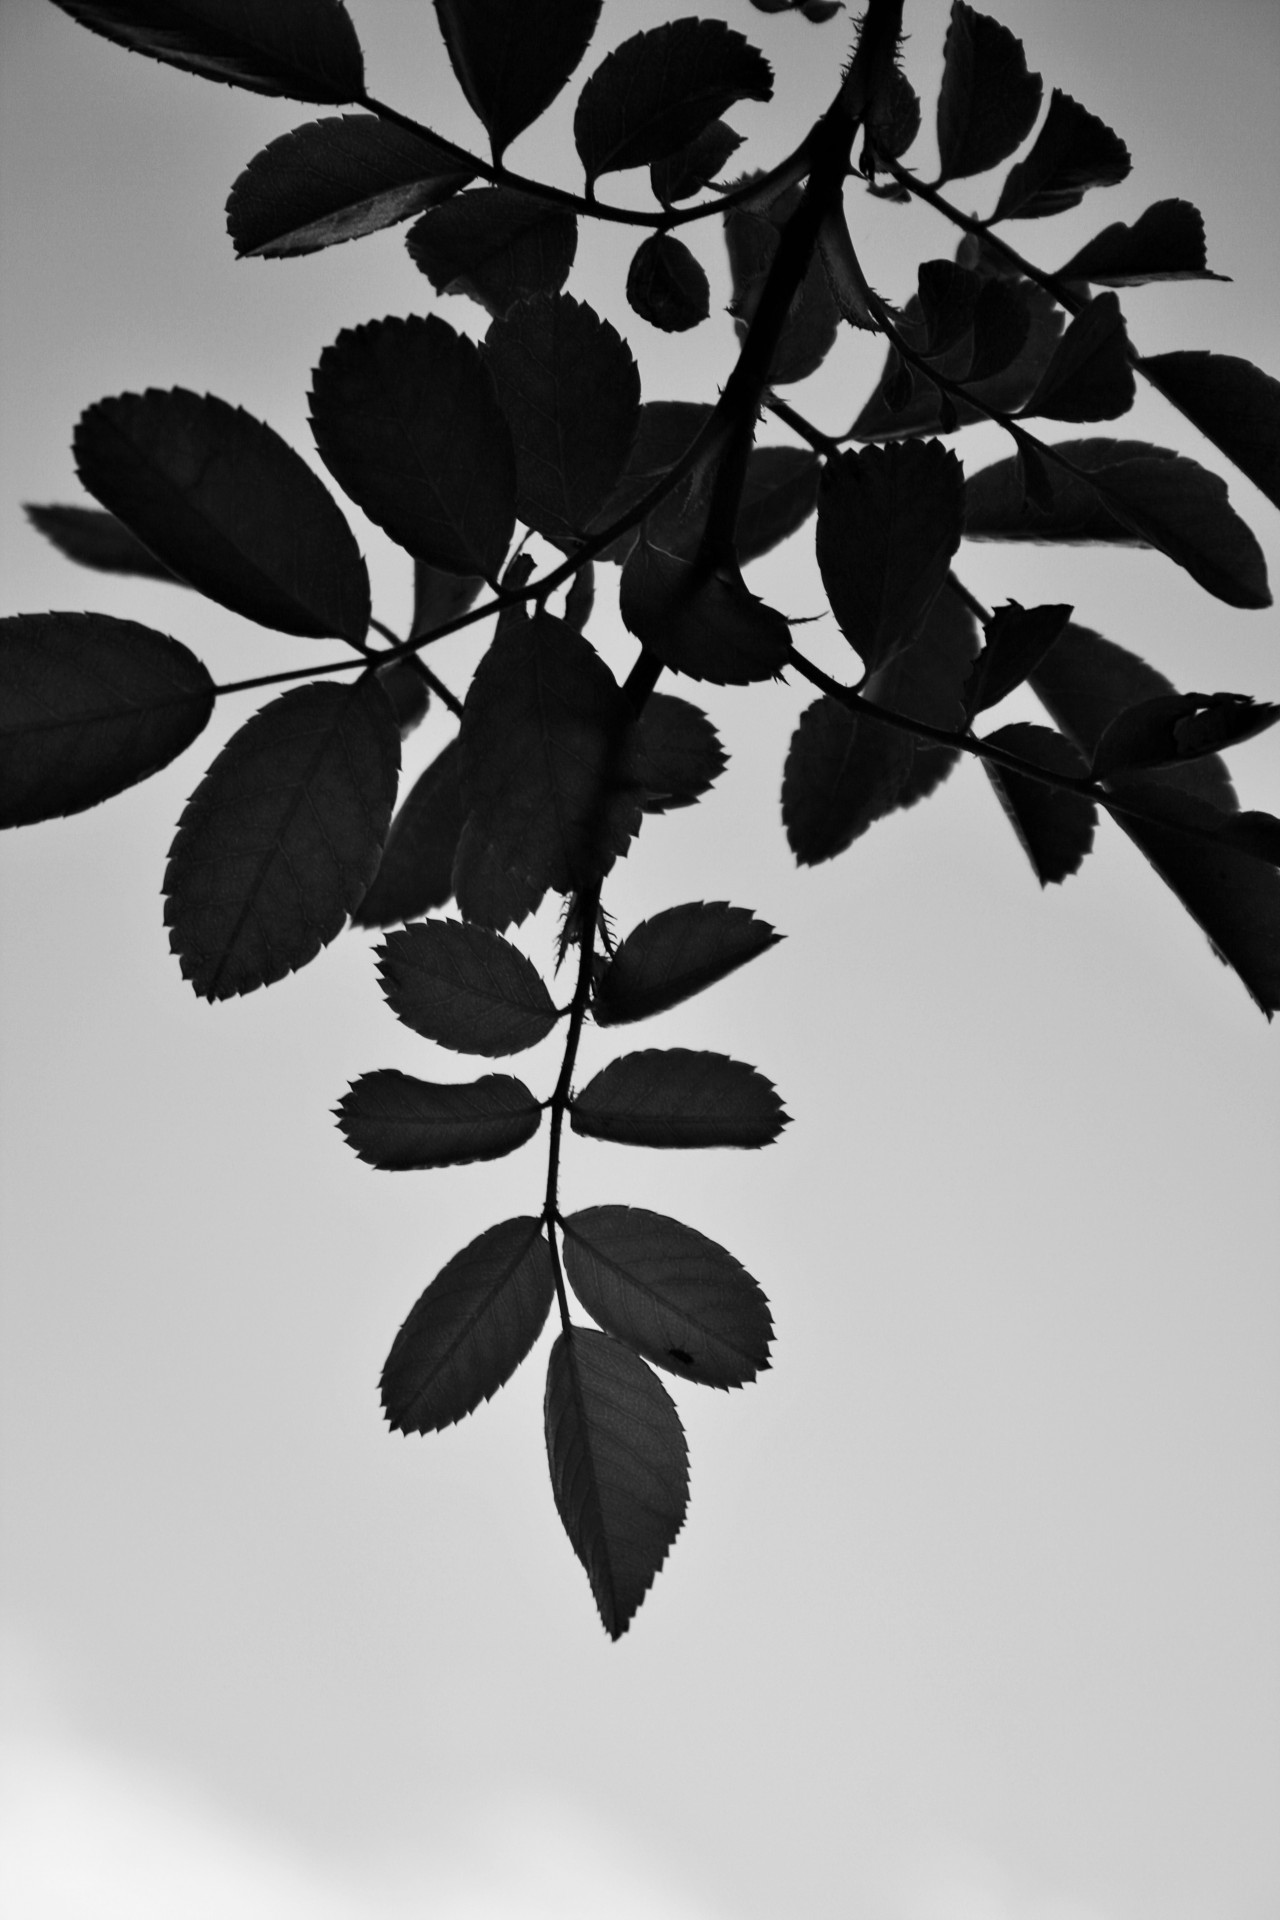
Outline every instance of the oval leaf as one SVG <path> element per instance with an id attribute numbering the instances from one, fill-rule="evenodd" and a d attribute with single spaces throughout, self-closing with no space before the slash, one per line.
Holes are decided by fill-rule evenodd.
<path id="1" fill-rule="evenodd" d="M 1022 42 L 1002 24 L 955 0 L 945 41 L 944 70 L 937 111 L 937 136 L 940 159 L 939 182 L 983 173 L 1010 156 L 1031 131 L 1039 111 L 1042 89 L 1041 76 L 1028 72 Z"/>
<path id="2" fill-rule="evenodd" d="M 1092 771 L 1095 778 L 1108 779 L 1117 773 L 1166 766 L 1212 754 L 1253 737 L 1280 721 L 1280 707 L 1231 693 L 1202 694 L 1161 695 L 1120 712 L 1105 729 L 1093 754 Z"/>
<path id="3" fill-rule="evenodd" d="M 616 1142 L 667 1148 L 726 1146 L 757 1147 L 773 1142 L 789 1120 L 771 1083 L 753 1067 L 714 1053 L 679 1048 L 641 1051 L 623 1056 L 599 1072 L 571 1102 L 570 1124 L 577 1133 Z"/>
<path id="4" fill-rule="evenodd" d="M 259 92 L 320 104 L 343 104 L 358 100 L 364 91 L 363 57 L 352 23 L 340 0 L 172 0 L 54 0 L 74 20 L 118 45 L 206 78 Z"/>
<path id="5" fill-rule="evenodd" d="M 602 0 L 435 0 L 436 11 L 451 65 L 472 108 L 490 135 L 496 161 L 510 142 L 541 115 L 560 92 L 586 52 L 598 22 Z"/>
<path id="6" fill-rule="evenodd" d="M 697 326 L 710 315 L 710 289 L 707 277 L 697 258 L 683 242 L 669 234 L 658 233 L 643 241 L 632 258 L 626 282 L 626 294 L 629 305 L 641 318 L 664 332 L 683 332 Z"/>
<path id="7" fill-rule="evenodd" d="M 678 697 L 656 692 L 650 696 L 623 749 L 618 779 L 619 790 L 631 792 L 644 812 L 659 813 L 695 804 L 725 769 L 728 762 L 717 732 L 703 710 Z"/>
<path id="8" fill-rule="evenodd" d="M 798 863 L 811 866 L 843 852 L 877 820 L 894 809 L 912 766 L 913 744 L 909 735 L 868 715 L 856 713 L 830 696 L 822 696 L 805 710 L 793 734 L 786 759 L 782 791 L 782 817 L 789 845 Z"/>
<path id="9" fill-rule="evenodd" d="M 1096 823 L 1096 806 L 1090 798 L 984 762 L 991 784 L 1042 886 L 1059 882 L 1078 870 L 1092 845 Z M 984 738 L 1049 771 L 1075 778 L 1085 778 L 1089 770 L 1074 747 L 1059 734 L 1038 725 L 1020 723 L 1000 728 Z"/>
<path id="10" fill-rule="evenodd" d="M 672 907 L 639 924 L 617 949 L 597 983 L 592 1005 L 593 1016 L 598 1025 L 615 1025 L 644 1018 L 675 1005 L 721 979 L 778 943 L 783 937 L 749 911 L 723 902 L 698 903 Z"/>
<path id="11" fill-rule="evenodd" d="M 577 244 L 577 221 L 573 211 L 508 188 L 484 187 L 464 192 L 426 213 L 410 230 L 406 242 L 410 257 L 440 294 L 467 295 L 495 317 L 503 317 L 518 300 L 562 290 L 574 262 Z"/>
<path id="12" fill-rule="evenodd" d="M 390 1007 L 408 1027 L 441 1045 L 462 1052 L 498 1057 L 520 1051 L 545 1038 L 560 1016 L 540 975 L 523 953 L 489 929 L 445 920 L 428 920 L 391 936 L 378 950 L 381 985 Z"/>
<path id="13" fill-rule="evenodd" d="M 335 1110 L 341 1132 L 358 1157 L 381 1170 L 422 1170 L 502 1157 L 531 1139 L 539 1127 L 542 1109 L 528 1088 L 514 1076 L 490 1074 L 465 1085 L 427 1083 L 392 1068 L 367 1073 L 354 1082 Z"/>
<path id="14" fill-rule="evenodd" d="M 773 92 L 772 72 L 766 59 L 740 34 L 716 20 L 682 19 L 630 37 L 605 59 L 585 84 L 574 115 L 574 139 L 589 183 L 606 173 L 663 160 L 686 146 L 738 99 L 769 100 Z"/>
<path id="15" fill-rule="evenodd" d="M 1203 217 L 1191 203 L 1178 199 L 1166 199 L 1153 204 L 1131 225 L 1119 222 L 1109 225 L 1058 270 L 1055 279 L 1116 287 L 1134 286 L 1166 280 L 1227 278 L 1207 270 Z"/>
<path id="16" fill-rule="evenodd" d="M 547 889 L 541 881 L 532 880 L 518 867 L 507 866 L 502 851 L 488 839 L 473 815 L 467 818 L 458 842 L 453 869 L 453 888 L 463 920 L 499 932 L 522 922 L 539 908 Z"/>
<path id="17" fill-rule="evenodd" d="M 741 685 L 775 677 L 785 664 L 790 650 L 790 630 L 784 616 L 749 591 L 735 562 L 705 569 L 666 545 L 669 525 L 679 526 L 678 506 L 659 528 L 648 522 L 624 563 L 619 602 L 624 623 L 664 664 L 692 678 L 723 684 Z"/>
<path id="18" fill-rule="evenodd" d="M 393 819 L 373 882 L 352 915 L 353 924 L 364 927 L 383 927 L 415 919 L 447 903 L 453 892 L 453 864 L 464 818 L 458 774 L 458 751 L 455 737 L 419 777 Z"/>
<path id="19" fill-rule="evenodd" d="M 23 509 L 34 527 L 67 558 L 95 570 L 156 578 L 175 584 L 187 585 L 162 564 L 115 515 L 97 508 L 51 505 L 46 506 L 28 505 Z"/>

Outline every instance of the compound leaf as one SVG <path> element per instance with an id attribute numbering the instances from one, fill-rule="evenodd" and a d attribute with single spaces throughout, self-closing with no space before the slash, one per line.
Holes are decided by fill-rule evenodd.
<path id="1" fill-rule="evenodd" d="M 515 137 L 538 119 L 560 92 L 586 52 L 598 22 L 602 0 L 435 0 L 436 11 L 450 61 L 468 101 L 490 135 L 495 161 Z"/>
<path id="2" fill-rule="evenodd" d="M 119 45 L 202 77 L 255 91 L 318 104 L 344 104 L 358 100 L 364 90 L 363 58 L 353 25 L 339 0 L 214 0 L 54 0 L 75 21 Z"/>
<path id="3" fill-rule="evenodd" d="M 762 55 L 741 35 L 718 20 L 682 19 L 632 36 L 606 57 L 584 85 L 575 113 L 573 138 L 590 184 L 606 173 L 663 160 L 683 149 L 737 100 L 767 101 L 773 94 L 772 70 Z"/>
<path id="4" fill-rule="evenodd" d="M 1126 178 L 1132 167 L 1127 147 L 1112 130 L 1063 91 L 1054 88 L 1043 127 L 1026 159 L 1014 165 L 1005 181 L 991 222 L 1007 218 L 1025 219 L 1052 216 L 1078 205 L 1090 188 L 1117 184 Z"/>
<path id="5" fill-rule="evenodd" d="M 1096 824 L 1096 806 L 1087 796 L 1041 782 L 984 761 L 991 784 L 1042 886 L 1059 882 L 1077 871 L 1091 848 Z M 1079 753 L 1062 735 L 1040 725 L 1020 723 L 1001 728 L 983 738 L 1051 772 L 1084 779 L 1089 771 Z"/>
<path id="6" fill-rule="evenodd" d="M 381 986 L 389 1005 L 403 1023 L 425 1037 L 453 1050 L 493 1057 L 519 1052 L 546 1037 L 560 1016 L 540 975 L 524 954 L 490 929 L 448 920 L 426 920 L 390 936 L 378 950 Z"/>
<path id="7" fill-rule="evenodd" d="M 591 1006 L 598 1025 L 614 1025 L 641 1019 L 675 1005 L 723 978 L 780 941 L 783 937 L 749 911 L 723 902 L 695 902 L 669 908 L 638 925 L 617 948 L 598 981 Z"/>
<path id="8" fill-rule="evenodd" d="M 490 1074 L 463 1085 L 428 1083 L 391 1068 L 366 1073 L 353 1083 L 335 1111 L 342 1134 L 358 1157 L 381 1170 L 421 1170 L 502 1157 L 528 1141 L 539 1130 L 541 1107 L 524 1083 L 510 1075 Z"/>
<path id="9" fill-rule="evenodd" d="M 665 332 L 683 332 L 697 326 L 710 315 L 710 286 L 701 264 L 687 246 L 673 235 L 657 232 L 642 242 L 631 260 L 625 285 L 628 304 L 644 321 Z"/>
<path id="10" fill-rule="evenodd" d="M 1173 198 L 1154 203 L 1131 225 L 1120 222 L 1109 225 L 1084 246 L 1054 275 L 1057 280 L 1115 287 L 1136 286 L 1158 281 L 1196 279 L 1222 280 L 1226 277 L 1207 270 L 1204 223 L 1198 209 L 1184 200 Z"/>
<path id="11" fill-rule="evenodd" d="M 1146 357 L 1140 362 L 1144 375 L 1275 504 L 1280 506 L 1280 382 L 1243 358 L 1190 350 Z"/>
<path id="12" fill-rule="evenodd" d="M 1010 156 L 1032 130 L 1041 105 L 1041 76 L 1028 72 L 1022 42 L 1000 23 L 955 0 L 944 45 L 944 70 L 937 111 L 937 135 L 941 166 L 939 182 L 983 173 Z"/>
<path id="13" fill-rule="evenodd" d="M 519 300 L 562 290 L 573 264 L 577 246 L 577 221 L 573 211 L 506 187 L 479 187 L 463 192 L 425 213 L 410 230 L 405 240 L 410 256 L 438 293 L 464 295 L 476 301 L 492 316 L 500 319 Z"/>
<path id="14" fill-rule="evenodd" d="M 116 516 L 101 509 L 69 505 L 27 505 L 24 510 L 30 522 L 66 557 L 93 570 L 157 578 L 173 584 L 188 585 L 158 560 Z"/>
<path id="15" fill-rule="evenodd" d="M 382 855 L 370 887 L 351 915 L 354 926 L 384 927 L 415 919 L 447 903 L 453 892 L 453 865 L 464 818 L 458 772 L 458 744 L 455 736 L 417 779 L 391 822 Z"/>
<path id="16" fill-rule="evenodd" d="M 759 1147 L 774 1141 L 788 1120 L 773 1085 L 753 1067 L 716 1053 L 678 1048 L 627 1053 L 600 1071 L 570 1103 L 570 1123 L 575 1132 L 600 1139 L 663 1148 L 728 1146 Z"/>

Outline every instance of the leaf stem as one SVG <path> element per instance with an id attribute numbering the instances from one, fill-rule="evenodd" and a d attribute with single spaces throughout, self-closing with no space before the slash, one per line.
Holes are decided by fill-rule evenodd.
<path id="1" fill-rule="evenodd" d="M 571 1323 L 555 1234 L 558 1214 L 558 1185 L 564 1121 L 567 1113 L 574 1069 L 592 984 L 596 924 L 601 894 L 600 880 L 578 893 L 574 906 L 580 920 L 579 961 L 560 1070 L 550 1101 L 550 1129 L 547 1178 L 543 1217 L 551 1249 L 558 1303 L 563 1327 L 568 1331 Z"/>

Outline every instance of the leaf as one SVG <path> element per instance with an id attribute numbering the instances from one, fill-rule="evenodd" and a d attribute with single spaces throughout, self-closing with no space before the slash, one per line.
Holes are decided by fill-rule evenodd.
<path id="1" fill-rule="evenodd" d="M 372 884 L 351 915 L 354 926 L 383 927 L 415 919 L 447 903 L 452 894 L 454 856 L 463 825 L 463 811 L 458 774 L 458 749 L 455 737 L 419 777 L 393 819 Z"/>
<path id="2" fill-rule="evenodd" d="M 1131 225 L 1120 222 L 1109 225 L 1084 246 L 1054 276 L 1056 280 L 1114 287 L 1136 286 L 1158 281 L 1194 279 L 1222 280 L 1226 277 L 1207 270 L 1203 217 L 1188 201 L 1171 198 L 1154 203 Z"/>
<path id="3" fill-rule="evenodd" d="M 524 524 L 556 541 L 582 538 L 619 479 L 636 433 L 640 407 L 640 376 L 631 352 L 619 334 L 589 306 L 561 293 L 524 300 L 488 328 L 484 352 L 514 443 L 517 475 L 516 512 Z"/>
<path id="4" fill-rule="evenodd" d="M 281 694 L 240 728 L 218 755 L 182 814 L 165 873 L 165 922 L 183 973 L 199 995 L 215 1001 L 276 981 L 307 963 L 341 931 L 348 914 L 364 900 L 376 871 L 395 797 L 401 743 L 392 710 L 375 679 L 363 678 L 353 686 L 310 684 Z"/>
<path id="5" fill-rule="evenodd" d="M 822 468 L 817 456 L 809 448 L 779 447 L 752 447 L 736 523 L 735 538 L 740 563 L 744 565 L 770 551 L 802 526 L 816 507 Z"/>
<path id="6" fill-rule="evenodd" d="M 641 1359 L 605 1334 L 577 1326 L 561 1333 L 552 1348 L 543 1410 L 549 1466 L 556 1507 L 575 1553 L 584 1567 L 605 1629 L 615 1641 L 626 1631 L 683 1525 L 688 1499 L 688 1457 L 682 1427 L 669 1394 Z"/>
<path id="7" fill-rule="evenodd" d="M 944 47 L 944 69 L 937 110 L 937 137 L 941 164 L 938 182 L 981 174 L 1008 158 L 1029 134 L 1039 113 L 1042 90 L 1040 75 L 1028 72 L 1022 42 L 1002 24 L 958 0 L 953 4 Z"/>
<path id="8" fill-rule="evenodd" d="M 473 604 L 483 584 L 479 575 L 461 575 L 436 568 L 419 558 L 414 566 L 414 603 L 410 637 L 415 640 L 433 634 L 450 623 Z"/>
<path id="9" fill-rule="evenodd" d="M 1013 600 L 995 611 L 985 628 L 985 644 L 972 666 L 965 690 L 965 713 L 967 720 L 1000 702 L 1032 673 L 1062 633 L 1073 609 L 1066 605 L 1048 605 L 1025 608 Z"/>
<path id="10" fill-rule="evenodd" d="M 464 295 L 478 301 L 493 318 L 503 317 L 517 301 L 542 293 L 556 293 L 564 287 L 575 258 L 578 234 L 576 217 L 571 210 L 505 187 L 480 187 L 461 193 L 423 215 L 408 232 L 406 243 L 410 256 L 438 293 Z"/>
<path id="11" fill-rule="evenodd" d="M 606 1066 L 570 1101 L 570 1126 L 579 1134 L 619 1142 L 665 1148 L 729 1146 L 758 1147 L 773 1142 L 789 1119 L 771 1083 L 752 1067 L 715 1053 L 678 1048 L 632 1052 Z"/>
<path id="12" fill-rule="evenodd" d="M 547 1037 L 560 1016 L 540 975 L 523 953 L 492 931 L 452 920 L 427 920 L 390 936 L 378 950 L 380 984 L 393 1013 L 412 1030 L 452 1050 L 495 1058 L 520 1051 Z"/>
<path id="13" fill-rule="evenodd" d="M 1280 819 L 1259 810 L 1226 815 L 1216 829 L 1218 838 L 1226 845 L 1280 867 Z"/>
<path id="14" fill-rule="evenodd" d="M 1128 176 L 1132 166 L 1126 146 L 1113 131 L 1060 89 L 1054 88 L 1044 124 L 1028 156 L 1012 168 L 1005 181 L 991 223 L 1008 218 L 1026 219 L 1053 216 L 1079 204 L 1090 188 L 1117 184 Z"/>
<path id="15" fill-rule="evenodd" d="M 363 57 L 352 23 L 339 0 L 218 0 L 54 0 L 74 20 L 118 45 L 203 77 L 262 93 L 322 104 L 344 104 L 358 100 L 364 91 Z"/>
<path id="16" fill-rule="evenodd" d="M 514 138 L 537 120 L 561 91 L 587 50 L 599 19 L 601 0 L 435 0 L 436 12 L 451 64 L 471 106 L 490 135 L 495 162 Z"/>
<path id="17" fill-rule="evenodd" d="M 241 409 L 179 388 L 116 396 L 99 402 L 80 416 L 73 442 L 79 476 L 88 491 L 123 522 L 169 570 L 218 603 L 269 628 L 309 637 L 343 637 L 359 647 L 369 626 L 370 594 L 367 570 L 346 519 L 322 482 L 279 435 Z"/>
<path id="18" fill-rule="evenodd" d="M 511 1075 L 491 1074 L 461 1085 L 428 1083 L 391 1068 L 360 1075 L 335 1109 L 341 1132 L 359 1158 L 384 1171 L 422 1170 L 503 1157 L 528 1141 L 539 1130 L 541 1107 L 525 1084 Z"/>
<path id="19" fill-rule="evenodd" d="M 1263 554 L 1252 532 L 1229 505 L 1226 483 L 1190 459 L 1142 442 L 1091 439 L 1057 443 L 1052 452 L 1069 461 L 1079 474 L 1046 462 L 1053 499 L 1045 505 L 1028 500 L 1016 458 L 1003 460 L 968 478 L 965 497 L 965 537 L 972 539 L 1018 539 L 1067 543 L 1106 543 L 1155 546 L 1189 572 L 1204 589 L 1230 605 L 1257 609 L 1271 604 Z"/>
<path id="20" fill-rule="evenodd" d="M 115 516 L 101 509 L 62 505 L 28 505 L 23 508 L 33 526 L 69 559 L 95 570 L 158 578 L 172 584 L 187 585 L 162 564 Z"/>
<path id="21" fill-rule="evenodd" d="M 1092 845 L 1096 823 L 1096 807 L 1089 797 L 1051 786 L 984 761 L 990 782 L 1042 886 L 1061 881 L 1078 870 Z M 1082 779 L 1089 772 L 1079 753 L 1063 736 L 1039 725 L 1020 723 L 1000 728 L 983 739 L 1051 771 Z"/>
<path id="22" fill-rule="evenodd" d="M 1280 720 L 1280 706 L 1255 702 L 1251 697 L 1229 693 L 1205 694 L 1190 693 L 1159 695 L 1120 712 L 1103 731 L 1093 754 L 1092 773 L 1095 778 L 1108 779 L 1119 773 L 1169 765 L 1215 753 L 1261 733 Z"/>
<path id="23" fill-rule="evenodd" d="M 371 519 L 414 556 L 444 570 L 496 580 L 514 529 L 516 478 L 511 437 L 480 349 L 434 316 L 385 319 L 342 331 L 322 355 L 313 375 L 311 419 L 319 454 L 339 484 Z"/>
<path id="24" fill-rule="evenodd" d="M 855 712 L 826 694 L 806 708 L 792 736 L 785 765 L 782 794 L 782 816 L 789 846 L 799 863 L 811 866 L 843 852 L 877 820 L 895 808 L 912 764 L 913 744 L 908 734 L 868 715 Z"/>
<path id="25" fill-rule="evenodd" d="M 774 386 L 795 383 L 816 371 L 833 347 L 839 330 L 840 308 L 822 259 L 815 253 L 792 300 L 770 362 L 769 381 Z M 741 208 L 731 209 L 723 218 L 733 291 L 731 307 L 739 340 L 744 339 L 763 293 L 784 227 L 800 203 L 801 191 L 794 187 L 776 198 L 766 214 Z"/>
<path id="26" fill-rule="evenodd" d="M 1025 416 L 1041 416 L 1070 421 L 1087 421 L 1117 418 L 1133 405 L 1135 385 L 1125 324 L 1115 293 L 1099 294 L 1073 318 L 1050 363 L 1023 410 Z"/>
<path id="27" fill-rule="evenodd" d="M 617 487 L 597 517 L 593 531 L 600 531 L 632 511 L 688 451 L 712 414 L 711 406 L 699 402 L 642 402 L 634 440 Z M 597 558 L 621 564 L 638 541 L 638 528 L 633 528 L 606 547 Z"/>
<path id="28" fill-rule="evenodd" d="M 1280 382 L 1244 359 L 1195 350 L 1144 357 L 1140 364 L 1144 375 L 1275 504 L 1280 506 Z"/>
<path id="29" fill-rule="evenodd" d="M 677 1221 L 642 1208 L 599 1206 L 578 1211 L 562 1221 L 566 1275 L 585 1308 L 602 1327 L 659 1367 L 700 1383 L 723 1388 L 743 1386 L 768 1367 L 773 1328 L 767 1300 L 756 1282 L 723 1246 Z"/>
<path id="30" fill-rule="evenodd" d="M 520 865 L 509 865 L 503 850 L 488 839 L 475 817 L 469 815 L 458 840 L 453 864 L 452 885 L 463 920 L 498 932 L 519 923 L 537 910 L 546 892 L 546 883 L 525 873 Z"/>
<path id="31" fill-rule="evenodd" d="M 681 19 L 631 37 L 609 54 L 584 85 L 575 113 L 574 139 L 589 185 L 608 172 L 649 164 L 679 152 L 738 100 L 769 101 L 773 90 L 772 72 L 767 61 L 744 37 L 716 20 Z"/>
<path id="32" fill-rule="evenodd" d="M 530 1351 L 545 1323 L 555 1292 L 553 1261 L 539 1218 L 522 1215 L 489 1228 L 452 1257 L 415 1303 L 391 1347 L 380 1381 L 382 1403 L 391 1429 L 408 1434 L 438 1431 L 468 1415 L 506 1383 Z"/>
<path id="33" fill-rule="evenodd" d="M 645 1018 L 677 1004 L 723 978 L 779 942 L 783 937 L 749 911 L 723 902 L 695 903 L 672 907 L 639 924 L 619 946 L 597 982 L 591 1009 L 597 1025 L 610 1026 Z"/>
<path id="34" fill-rule="evenodd" d="M 410 655 L 392 661 L 376 669 L 378 682 L 391 706 L 402 743 L 419 726 L 429 709 L 431 692 L 424 668 L 416 656 Z"/>
<path id="35" fill-rule="evenodd" d="M 957 458 L 937 443 L 906 442 L 842 453 L 827 463 L 819 492 L 816 553 L 824 585 L 843 634 L 872 671 L 913 640 L 943 583 L 961 535 L 964 509 L 964 475 Z"/>
<path id="36" fill-rule="evenodd" d="M 631 792 L 646 813 L 660 813 L 692 805 L 710 788 L 728 763 L 716 729 L 702 710 L 675 695 L 651 694 L 625 745 L 619 766 L 618 789 Z"/>
<path id="37" fill-rule="evenodd" d="M 684 332 L 698 325 L 710 315 L 710 289 L 707 277 L 697 258 L 684 243 L 670 234 L 656 233 L 643 241 L 632 258 L 625 287 L 628 303 L 643 320 L 665 332 Z"/>
<path id="38" fill-rule="evenodd" d="M 948 731 L 959 731 L 965 723 L 963 692 L 979 645 L 977 622 L 967 606 L 945 586 L 930 610 L 918 640 L 866 680 L 865 691 L 880 705 Z M 894 802 L 896 810 L 906 809 L 932 794 L 953 769 L 959 757 L 957 749 L 916 739 L 912 743 L 912 761 Z"/>
<path id="39" fill-rule="evenodd" d="M 228 231 L 239 257 L 281 257 L 302 255 L 384 229 L 420 213 L 465 187 L 474 176 L 456 158 L 428 140 L 368 113 L 327 117 L 279 136 L 251 160 L 232 187 L 226 208 Z"/>
<path id="40" fill-rule="evenodd" d="M 719 684 L 742 685 L 774 677 L 786 663 L 790 648 L 790 630 L 784 617 L 749 591 L 735 562 L 706 568 L 661 542 L 671 537 L 664 527 L 654 527 L 652 515 L 624 564 L 618 603 L 625 626 L 665 665 L 692 678 Z M 666 526 L 679 530 L 681 505 L 676 501 Z"/>
<path id="41" fill-rule="evenodd" d="M 742 136 L 721 120 L 715 120 L 679 150 L 650 166 L 650 182 L 654 195 L 665 207 L 693 197 L 713 183 L 725 164 L 742 144 Z"/>
<path id="42" fill-rule="evenodd" d="M 216 690 L 203 664 L 184 645 L 146 626 L 103 614 L 53 613 L 10 616 L 0 621 L 0 826 L 18 826 L 82 811 L 150 776 L 176 758 L 203 730 L 212 712 Z"/>

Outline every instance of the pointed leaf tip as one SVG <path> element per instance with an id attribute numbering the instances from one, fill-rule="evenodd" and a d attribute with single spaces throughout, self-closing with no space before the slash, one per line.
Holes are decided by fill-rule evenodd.
<path id="1" fill-rule="evenodd" d="M 451 64 L 469 103 L 490 135 L 495 160 L 499 160 L 507 145 L 538 118 L 562 90 L 588 48 L 598 23 L 602 0 L 435 0 L 436 11 Z"/>
<path id="2" fill-rule="evenodd" d="M 616 1142 L 662 1148 L 727 1147 L 757 1148 L 775 1141 L 789 1119 L 772 1084 L 752 1066 L 715 1053 L 676 1048 L 628 1053 L 604 1068 L 571 1100 L 570 1125 L 578 1134 Z"/>
<path id="3" fill-rule="evenodd" d="M 79 23 L 116 44 L 201 77 L 258 92 L 320 104 L 344 104 L 358 100 L 364 89 L 363 57 L 353 25 L 341 0 L 212 0 L 54 0 L 57 5 Z"/>
<path id="4" fill-rule="evenodd" d="M 783 937 L 749 911 L 723 902 L 695 903 L 668 908 L 637 926 L 618 947 L 599 978 L 592 1004 L 593 1017 L 598 1025 L 615 1025 L 644 1018 L 673 1006 L 722 979 L 778 942 Z"/>
<path id="5" fill-rule="evenodd" d="M 741 35 L 718 20 L 681 19 L 632 36 L 609 54 L 585 83 L 574 117 L 574 139 L 589 183 L 606 173 L 665 160 L 697 138 L 737 100 L 767 101 L 773 95 L 772 69 L 760 53 Z"/>
<path id="6" fill-rule="evenodd" d="M 378 950 L 381 985 L 389 1006 L 402 1022 L 421 1035 L 455 1051 L 498 1057 L 526 1049 L 547 1036 L 560 1016 L 540 975 L 523 953 L 489 929 L 448 920 L 427 920 L 390 936 Z"/>

